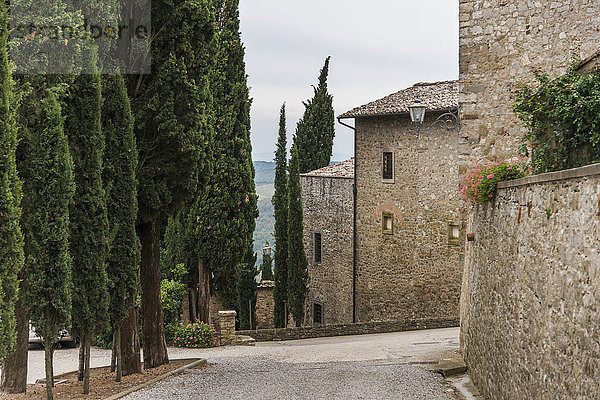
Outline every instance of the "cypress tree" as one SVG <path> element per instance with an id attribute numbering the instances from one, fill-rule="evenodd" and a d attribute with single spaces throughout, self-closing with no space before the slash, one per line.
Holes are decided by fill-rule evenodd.
<path id="1" fill-rule="evenodd" d="M 120 381 L 122 374 L 120 328 L 123 320 L 133 306 L 137 296 L 139 283 L 139 240 L 135 231 L 135 226 L 137 215 L 137 183 L 135 173 L 138 161 L 130 104 L 122 75 L 104 75 L 102 81 L 102 93 L 105 100 L 102 110 L 102 127 L 105 139 L 103 183 L 105 187 L 108 219 L 109 247 L 106 266 L 110 287 L 110 297 L 109 312 L 115 346 L 113 346 L 117 370 L 116 381 Z"/>
<path id="2" fill-rule="evenodd" d="M 0 367 L 4 364 L 5 358 L 12 353 L 16 338 L 16 320 L 14 312 L 18 294 L 18 284 L 17 275 L 23 266 L 23 237 L 20 226 L 22 189 L 22 184 L 18 176 L 16 166 L 17 130 L 15 112 L 15 95 L 7 49 L 8 43 L 8 15 L 7 4 L 3 3 L 0 7 L 0 338 Z"/>
<path id="3" fill-rule="evenodd" d="M 285 316 L 286 312 L 287 292 L 287 277 L 288 273 L 287 260 L 288 251 L 287 236 L 288 225 L 287 221 L 288 215 L 288 190 L 287 161 L 286 148 L 287 144 L 286 133 L 286 126 L 285 103 L 281 106 L 280 115 L 278 141 L 274 159 L 275 163 L 274 194 L 272 200 L 275 221 L 274 228 L 275 249 L 274 260 L 275 258 L 274 274 L 275 284 L 273 293 L 274 299 L 274 326 L 280 328 L 286 326 Z"/>
<path id="4" fill-rule="evenodd" d="M 258 272 L 255 265 L 257 257 L 250 246 L 247 251 L 244 261 L 238 264 L 236 283 L 237 305 L 240 324 L 239 326 L 241 330 L 256 328 L 256 311 L 257 289 L 257 283 L 255 279 Z"/>
<path id="5" fill-rule="evenodd" d="M 215 135 L 212 165 L 213 170 L 209 184 L 204 191 L 198 192 L 196 200 L 185 214 L 184 242 L 191 243 L 184 258 L 189 260 L 196 258 L 196 266 L 189 266 L 192 270 L 191 275 L 198 277 L 197 318 L 207 321 L 209 298 L 211 286 L 223 300 L 226 307 L 235 307 L 237 303 L 234 283 L 237 266 L 242 260 L 252 237 L 258 212 L 254 181 L 254 169 L 251 158 L 250 123 L 249 109 L 250 103 L 245 71 L 244 49 L 239 35 L 238 0 L 216 0 L 215 7 L 219 12 L 217 23 L 217 61 L 211 82 L 213 98 Z"/>
<path id="6" fill-rule="evenodd" d="M 320 72 L 319 81 L 318 85 L 314 90 L 313 98 L 304 103 L 305 107 L 305 111 L 303 116 L 297 125 L 296 134 L 296 144 L 298 148 L 299 160 L 299 169 L 300 173 L 304 173 L 327 166 L 330 162 L 335 132 L 334 127 L 334 112 L 332 104 L 333 98 L 327 91 L 327 81 L 330 57 L 327 57 L 324 65 Z"/>
<path id="7" fill-rule="evenodd" d="M 168 363 L 163 322 L 163 312 L 160 297 L 160 252 L 161 224 L 169 215 L 174 215 L 194 198 L 195 194 L 206 186 L 210 173 L 211 144 L 213 139 L 209 109 L 210 105 L 209 76 L 213 66 L 215 35 L 214 13 L 209 0 L 195 0 L 175 3 L 167 0 L 157 0 L 151 2 L 153 31 L 152 50 L 153 74 L 128 76 L 127 84 L 135 120 L 134 128 L 140 162 L 138 168 L 138 220 L 137 229 L 141 244 L 140 270 L 143 346 L 145 368 L 153 368 Z"/>
<path id="8" fill-rule="evenodd" d="M 271 255 L 264 254 L 261 269 L 261 280 L 273 280 L 272 261 Z M 265 247 L 269 247 L 269 242 L 267 241 L 266 240 Z"/>
<path id="9" fill-rule="evenodd" d="M 30 308 L 30 320 L 45 340 L 45 352 L 46 390 L 48 399 L 52 399 L 53 376 L 52 369 L 52 351 L 59 329 L 67 326 L 70 320 L 72 283 L 71 278 L 71 258 L 69 250 L 69 205 L 74 194 L 73 165 L 69 152 L 67 139 L 64 133 L 60 107 L 57 96 L 53 91 L 48 91 L 46 98 L 42 99 L 33 124 L 26 137 L 27 157 L 23 163 L 24 195 L 27 200 L 24 204 L 24 228 L 29 249 L 27 261 L 27 278 L 29 285 L 27 293 L 27 303 Z"/>
<path id="10" fill-rule="evenodd" d="M 288 289 L 287 296 L 289 312 L 293 315 L 296 326 L 301 326 L 304 318 L 304 304 L 308 290 L 307 286 L 308 282 L 308 265 L 303 244 L 303 221 L 300 180 L 299 171 L 299 157 L 297 147 L 293 145 L 289 168 L 288 193 Z"/>
<path id="11" fill-rule="evenodd" d="M 83 74 L 76 77 L 68 91 L 65 125 L 65 132 L 68 137 L 73 160 L 76 191 L 70 211 L 70 232 L 71 254 L 73 258 L 73 321 L 81 333 L 85 356 L 84 373 L 84 394 L 89 394 L 89 371 L 90 345 L 92 338 L 104 328 L 107 322 L 109 297 L 106 270 L 106 254 L 108 242 L 106 200 L 102 179 L 104 142 L 101 124 L 101 113 L 102 101 L 100 76 L 96 74 Z M 91 70 L 95 69 L 93 65 L 98 56 L 91 50 L 87 55 Z"/>

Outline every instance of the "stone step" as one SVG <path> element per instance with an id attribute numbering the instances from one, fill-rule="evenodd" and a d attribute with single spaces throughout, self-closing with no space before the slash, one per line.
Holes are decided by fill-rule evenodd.
<path id="1" fill-rule="evenodd" d="M 249 336 L 243 335 L 236 335 L 234 345 L 253 346 L 255 345 L 255 339 Z"/>

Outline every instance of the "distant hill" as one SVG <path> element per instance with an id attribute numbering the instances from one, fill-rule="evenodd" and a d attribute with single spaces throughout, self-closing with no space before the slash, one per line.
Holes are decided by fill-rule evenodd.
<path id="1" fill-rule="evenodd" d="M 266 161 L 254 161 L 255 175 L 255 183 L 258 187 L 258 185 L 264 185 L 273 184 L 274 180 L 275 170 L 275 163 Z"/>

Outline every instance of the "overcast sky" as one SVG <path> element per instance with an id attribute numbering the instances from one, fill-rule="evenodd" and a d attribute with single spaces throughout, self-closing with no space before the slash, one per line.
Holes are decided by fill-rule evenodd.
<path id="1" fill-rule="evenodd" d="M 313 91 L 311 85 L 316 85 L 319 72 L 327 56 L 331 56 L 328 84 L 329 91 L 334 97 L 333 104 L 336 116 L 352 108 L 380 98 L 418 82 L 458 79 L 458 0 L 421 0 L 417 1 L 395 0 L 240 0 L 240 12 L 242 39 L 246 48 L 246 69 L 253 103 L 251 108 L 253 156 L 255 160 L 272 160 L 277 136 L 279 112 L 282 103 L 286 101 L 288 142 L 290 141 L 296 125 L 304 110 L 302 102 L 312 97 Z M 338 161 L 353 155 L 353 133 L 336 122 L 336 136 L 334 146 L 334 159 Z"/>

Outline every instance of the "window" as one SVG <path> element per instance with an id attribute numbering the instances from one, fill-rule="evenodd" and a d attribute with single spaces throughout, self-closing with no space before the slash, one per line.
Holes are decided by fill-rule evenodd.
<path id="1" fill-rule="evenodd" d="M 382 233 L 392 235 L 393 233 L 393 213 L 385 211 L 382 214 Z"/>
<path id="2" fill-rule="evenodd" d="M 393 152 L 389 151 L 384 151 L 382 157 L 382 179 L 385 181 L 393 181 L 394 177 L 394 173 L 393 171 L 394 167 Z"/>
<path id="3" fill-rule="evenodd" d="M 313 323 L 316 324 L 322 324 L 323 320 L 322 305 L 318 303 L 314 303 L 313 306 Z"/>
<path id="4" fill-rule="evenodd" d="M 448 221 L 448 244 L 453 245 L 459 245 L 460 243 L 460 225 L 458 221 Z"/>
<path id="5" fill-rule="evenodd" d="M 321 233 L 315 231 L 314 236 L 314 263 L 317 264 L 321 264 L 322 260 L 322 238 Z"/>

